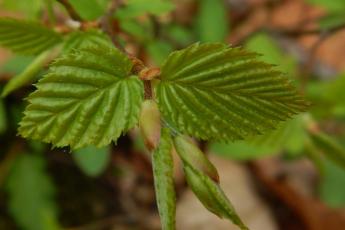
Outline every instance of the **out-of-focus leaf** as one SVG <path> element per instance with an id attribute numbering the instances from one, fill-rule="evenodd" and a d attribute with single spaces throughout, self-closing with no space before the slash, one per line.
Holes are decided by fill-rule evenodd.
<path id="1" fill-rule="evenodd" d="M 345 147 L 340 144 L 337 140 L 330 136 L 324 133 L 320 132 L 311 132 L 310 135 L 314 145 L 321 151 L 323 152 L 326 157 L 334 162 L 344 169 L 345 169 Z"/>
<path id="2" fill-rule="evenodd" d="M 176 24 L 172 24 L 163 28 L 165 30 L 166 30 L 167 35 L 176 42 L 184 46 L 190 45 L 193 41 L 194 40 L 194 36 L 191 30 L 182 26 Z"/>
<path id="3" fill-rule="evenodd" d="M 321 28 L 327 30 L 327 29 L 342 25 L 343 24 L 345 23 L 345 14 L 342 12 L 338 12 L 340 13 L 335 13 L 327 15 L 323 17 L 319 20 L 319 24 Z"/>
<path id="4" fill-rule="evenodd" d="M 98 18 L 104 14 L 105 10 L 106 4 L 100 4 L 102 3 L 96 0 L 68 0 L 80 16 L 84 19 L 89 20 L 93 20 Z"/>
<path id="5" fill-rule="evenodd" d="M 277 45 L 276 41 L 264 33 L 259 33 L 249 39 L 246 43 L 245 47 L 250 50 L 262 54 L 259 59 L 265 62 L 277 65 L 277 69 L 281 70 L 282 72 L 287 73 L 292 76 L 296 70 L 297 64 L 296 60 L 292 57 L 283 52 L 279 46 Z"/>
<path id="6" fill-rule="evenodd" d="M 322 200 L 332 207 L 344 207 L 345 205 L 345 170 L 336 164 L 331 161 L 324 159 L 323 163 L 324 165 L 324 172 L 321 178 L 321 181 L 319 187 L 319 193 Z"/>
<path id="7" fill-rule="evenodd" d="M 265 156 L 279 153 L 283 150 L 287 151 L 289 154 L 294 155 L 300 153 L 304 149 L 304 144 L 308 137 L 307 133 L 304 127 L 304 122 L 302 116 L 298 116 L 293 119 L 281 125 L 275 130 L 269 132 L 265 134 L 249 138 L 245 141 L 242 140 L 227 144 L 225 143 L 211 143 L 210 150 L 215 153 L 219 154 L 223 156 L 238 160 L 249 160 L 254 159 Z"/>
<path id="8" fill-rule="evenodd" d="M 55 188 L 50 178 L 45 171 L 45 161 L 41 156 L 35 155 L 21 154 L 16 160 L 7 181 L 6 188 L 9 198 L 8 203 L 9 207 L 9 211 L 20 228 L 27 230 L 55 230 L 59 229 L 57 217 L 57 208 L 54 201 Z"/>
<path id="9" fill-rule="evenodd" d="M 121 30 L 122 30 L 128 34 L 129 34 L 139 42 L 142 43 L 146 42 L 151 39 L 152 39 L 152 30 L 150 22 L 146 21 L 142 22 L 137 21 L 139 20 L 131 19 L 123 19 L 125 20 L 120 20 L 120 26 Z"/>
<path id="10" fill-rule="evenodd" d="M 109 146 L 101 148 L 98 148 L 90 146 L 90 147 L 83 148 L 76 151 L 72 153 L 72 155 L 75 161 L 82 171 L 87 175 L 93 177 L 99 176 L 106 168 L 109 162 L 110 158 L 110 150 Z"/>
<path id="11" fill-rule="evenodd" d="M 29 21 L 20 20 L 8 18 L 0 18 L 0 45 L 5 47 L 11 50 L 16 53 L 27 55 L 36 55 L 56 45 L 62 41 L 62 36 L 53 30 L 35 22 Z"/>
<path id="12" fill-rule="evenodd" d="M 2 134 L 6 131 L 7 127 L 7 123 L 6 112 L 4 103 L 3 99 L 0 99 L 0 134 Z"/>
<path id="13" fill-rule="evenodd" d="M 42 9 L 44 4 L 44 0 L 30 0 L 30 4 L 28 4 L 28 0 L 4 0 L 0 1 L 0 8 L 7 11 L 13 11 L 20 14 L 25 16 L 30 19 L 32 19 L 37 18 L 37 17 Z"/>
<path id="14" fill-rule="evenodd" d="M 334 12 L 345 11 L 345 5 L 343 0 L 307 0 L 309 3 L 321 6 L 328 10 L 329 11 Z"/>
<path id="15" fill-rule="evenodd" d="M 145 14 L 160 15 L 172 11 L 175 7 L 172 1 L 168 0 L 128 0 L 126 5 L 123 7 L 117 10 L 116 15 L 118 17 L 123 19 L 126 18 L 130 18 L 140 16 Z"/>
<path id="16" fill-rule="evenodd" d="M 198 38 L 201 42 L 219 42 L 223 41 L 229 32 L 229 23 L 228 25 L 229 20 L 227 16 L 227 9 L 225 5 L 223 0 L 198 0 L 199 5 L 198 14 L 196 20 L 196 26 Z"/>
<path id="17" fill-rule="evenodd" d="M 34 57 L 28 56 L 21 56 L 15 55 L 17 56 L 12 57 L 5 62 L 4 65 L 1 66 L 1 72 L 5 73 L 18 74 L 25 70 L 30 63 L 34 60 Z"/>
<path id="18" fill-rule="evenodd" d="M 176 198 L 174 186 L 174 180 L 173 176 L 174 172 L 173 168 L 172 145 L 172 141 L 170 136 L 170 132 L 167 128 L 163 128 L 161 133 L 162 133 L 159 145 L 157 149 L 153 153 L 152 159 L 152 163 L 157 204 L 161 220 L 162 230 L 175 230 L 175 222 L 176 202 Z"/>
<path id="19" fill-rule="evenodd" d="M 36 77 L 37 77 L 38 73 L 42 70 L 45 63 L 49 55 L 48 51 L 41 54 L 36 58 L 35 58 L 33 62 L 29 64 L 23 72 L 11 78 L 11 79 L 5 86 L 2 92 L 1 97 L 5 97 L 12 92 L 22 87 L 23 86 L 33 82 Z"/>
<path id="20" fill-rule="evenodd" d="M 163 63 L 163 62 L 169 55 L 173 50 L 173 48 L 170 43 L 162 41 L 156 40 L 149 42 L 146 47 L 147 47 L 147 51 L 149 55 L 157 65 L 159 65 Z"/>

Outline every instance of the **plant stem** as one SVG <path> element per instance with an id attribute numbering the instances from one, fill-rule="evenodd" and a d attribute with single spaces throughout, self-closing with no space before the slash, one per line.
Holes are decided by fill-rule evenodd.
<path id="1" fill-rule="evenodd" d="M 76 21 L 81 21 L 79 22 L 83 21 L 83 20 L 75 10 L 71 4 L 70 4 L 68 0 L 57 0 L 58 2 L 62 4 L 68 13 L 71 18 Z"/>

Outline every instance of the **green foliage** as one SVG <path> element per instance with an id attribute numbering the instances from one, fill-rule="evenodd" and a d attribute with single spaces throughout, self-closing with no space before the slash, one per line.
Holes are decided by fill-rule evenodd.
<path id="1" fill-rule="evenodd" d="M 89 20 L 93 20 L 98 18 L 103 15 L 105 11 L 106 5 L 104 1 L 96 0 L 89 0 L 85 1 L 75 0 L 69 0 L 70 3 L 81 17 L 84 19 Z"/>
<path id="2" fill-rule="evenodd" d="M 75 31 L 69 34 L 64 43 L 63 49 L 63 53 L 66 53 L 71 51 L 74 49 L 80 49 L 84 47 L 95 46 L 99 45 L 108 46 L 110 41 L 109 37 L 107 36 L 103 33 L 98 30 L 89 30 L 87 31 Z"/>
<path id="3" fill-rule="evenodd" d="M 326 202 L 326 203 L 332 207 L 344 207 L 345 205 L 345 170 L 340 167 L 336 164 L 331 161 L 324 159 L 323 162 L 324 168 L 324 172 L 321 178 L 321 181 L 319 187 L 319 191 L 321 199 Z"/>
<path id="4" fill-rule="evenodd" d="M 20 123 L 19 133 L 24 137 L 51 143 L 58 147 L 69 146 L 74 149 L 92 145 L 99 147 L 107 145 L 112 141 L 116 141 L 121 134 L 131 128 L 137 123 L 143 91 L 142 82 L 135 76 L 129 76 L 132 68 L 132 62 L 123 54 L 112 46 L 89 46 L 79 50 L 75 50 L 57 59 L 50 68 L 49 72 L 36 84 L 37 90 L 28 97 L 29 104 L 24 112 L 25 116 Z"/>
<path id="5" fill-rule="evenodd" d="M 163 128 L 159 145 L 157 149 L 153 152 L 152 159 L 152 163 L 157 204 L 161 220 L 162 230 L 174 230 L 175 228 L 176 197 L 174 187 L 173 168 L 172 143 L 170 135 L 170 131 L 166 128 Z"/>
<path id="6" fill-rule="evenodd" d="M 25 230 L 58 230 L 57 209 L 53 200 L 55 192 L 54 186 L 51 180 L 47 175 L 45 171 L 45 161 L 41 156 L 24 154 L 18 157 L 15 162 L 12 170 L 7 182 L 6 187 L 9 197 L 9 211 L 20 227 Z"/>
<path id="7" fill-rule="evenodd" d="M 116 16 L 122 19 L 127 18 L 131 18 L 139 16 L 146 14 L 157 15 L 157 16 L 162 14 L 167 13 L 174 9 L 174 4 L 169 0 L 128 0 L 126 5 L 120 9 L 116 12 Z"/>
<path id="8" fill-rule="evenodd" d="M 161 112 L 168 123 L 181 132 L 202 139 L 211 139 L 225 141 L 239 139 L 256 134 L 275 128 L 279 121 L 285 120 L 307 108 L 307 104 L 291 85 L 289 81 L 278 71 L 274 69 L 269 65 L 256 59 L 258 54 L 244 51 L 238 48 L 231 48 L 226 45 L 218 43 L 194 44 L 183 50 L 172 53 L 163 65 L 161 71 L 161 81 L 156 88 L 156 94 Z"/>
<path id="9" fill-rule="evenodd" d="M 35 58 L 32 56 L 27 56 L 15 55 L 7 60 L 1 67 L 1 72 L 6 73 L 12 74 L 14 75 L 19 74 L 24 71 L 27 67 Z"/>
<path id="10" fill-rule="evenodd" d="M 345 147 L 340 144 L 337 140 L 328 135 L 321 132 L 311 132 L 310 135 L 313 142 L 316 147 L 325 154 L 326 157 L 334 162 L 344 169 L 345 169 Z"/>
<path id="11" fill-rule="evenodd" d="M 0 45 L 10 49 L 14 52 L 27 55 L 35 55 L 44 51 L 61 42 L 62 40 L 61 36 L 57 33 L 52 30 L 45 27 L 37 23 L 24 21 L 14 19 L 4 18 L 0 18 Z"/>
<path id="12" fill-rule="evenodd" d="M 0 99 L 0 135 L 4 133 L 6 131 L 7 127 L 7 120 L 5 107 L 3 99 Z"/>
<path id="13" fill-rule="evenodd" d="M 11 78 L 11 79 L 5 86 L 2 92 L 1 97 L 5 97 L 12 92 L 23 86 L 33 82 L 33 81 L 37 76 L 37 74 L 42 70 L 44 63 L 45 65 L 46 60 L 49 55 L 49 52 L 45 52 L 41 54 L 33 61 L 33 62 L 29 64 L 23 72 Z"/>
<path id="14" fill-rule="evenodd" d="M 246 230 L 248 229 L 242 222 L 240 218 L 237 214 L 230 202 L 222 190 L 217 183 L 207 176 L 201 172 L 196 170 L 188 165 L 184 165 L 184 170 L 187 181 L 189 185 L 195 194 L 202 203 L 207 209 L 221 218 L 226 218 L 230 220 L 235 224 L 239 226 L 242 230 Z"/>
<path id="15" fill-rule="evenodd" d="M 313 4 L 318 5 L 325 8 L 326 9 L 331 12 L 337 12 L 341 11 L 344 12 L 345 10 L 345 5 L 343 0 L 310 0 L 306 0 L 309 2 Z"/>
<path id="16" fill-rule="evenodd" d="M 281 50 L 276 41 L 265 33 L 258 33 L 247 41 L 245 46 L 248 50 L 262 54 L 263 55 L 258 58 L 262 61 L 273 64 L 277 65 L 277 69 L 289 74 L 291 76 L 293 76 L 296 70 L 297 64 L 296 60 Z"/>
<path id="17" fill-rule="evenodd" d="M 173 48 L 169 43 L 162 41 L 156 40 L 148 43 L 146 49 L 147 47 L 147 51 L 150 56 L 154 61 L 154 62 L 158 64 L 162 64 L 164 61 L 173 50 Z"/>
<path id="18" fill-rule="evenodd" d="M 72 155 L 76 163 L 83 172 L 87 175 L 93 177 L 99 176 L 106 168 L 110 160 L 110 148 L 108 147 L 98 148 L 91 146 L 89 147 L 83 148 L 76 151 L 72 153 Z"/>
<path id="19" fill-rule="evenodd" d="M 201 42 L 215 42 L 224 41 L 229 32 L 229 28 L 227 14 L 227 10 L 223 0 L 200 0 L 199 5 L 198 14 L 196 20 L 196 26 L 198 38 Z"/>
<path id="20" fill-rule="evenodd" d="M 44 2 L 44 0 L 30 0 L 30 4 L 29 5 L 27 0 L 14 0 L 16 1 L 10 0 L 3 0 L 1 1 L 0 2 L 0 8 L 3 10 L 7 10 L 12 11 L 18 13 L 18 12 L 22 15 L 27 17 L 28 18 L 33 19 L 37 17 L 42 9 Z"/>
<path id="21" fill-rule="evenodd" d="M 305 142 L 308 137 L 308 135 L 304 127 L 304 121 L 302 116 L 297 117 L 281 125 L 275 130 L 273 130 L 263 135 L 251 137 L 246 140 L 242 140 L 232 143 L 227 143 L 229 144 L 215 142 L 210 145 L 210 150 L 215 153 L 219 154 L 223 156 L 238 160 L 247 160 L 254 159 L 265 156 L 273 154 L 277 154 L 284 150 L 291 154 L 299 154 L 303 150 Z"/>

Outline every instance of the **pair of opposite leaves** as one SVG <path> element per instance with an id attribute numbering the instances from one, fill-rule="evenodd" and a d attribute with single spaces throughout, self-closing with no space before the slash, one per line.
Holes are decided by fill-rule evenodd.
<path id="1" fill-rule="evenodd" d="M 155 97 L 164 120 L 175 130 L 201 139 L 212 139 L 224 141 L 242 139 L 247 136 L 258 134 L 275 127 L 278 122 L 285 120 L 306 109 L 307 104 L 292 86 L 288 79 L 270 65 L 257 60 L 257 54 L 228 46 L 220 43 L 197 43 L 185 49 L 171 53 L 161 68 L 161 74 L 154 88 Z M 130 59 L 110 44 L 102 43 L 72 50 L 54 61 L 48 72 L 36 85 L 37 89 L 28 98 L 29 103 L 24 112 L 24 117 L 20 123 L 19 132 L 23 137 L 35 139 L 50 143 L 57 147 L 68 146 L 75 149 L 90 145 L 101 147 L 117 140 L 119 136 L 137 124 L 144 93 L 142 81 L 131 73 L 133 65 Z"/>

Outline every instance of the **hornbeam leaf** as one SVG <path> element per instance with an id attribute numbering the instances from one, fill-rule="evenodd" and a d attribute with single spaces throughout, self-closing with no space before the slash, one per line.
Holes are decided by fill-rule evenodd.
<path id="1" fill-rule="evenodd" d="M 170 136 L 170 132 L 167 128 L 163 128 L 161 137 L 159 145 L 157 149 L 153 153 L 152 158 L 152 162 L 157 204 L 161 220 L 162 230 L 174 230 L 175 228 L 176 197 L 174 188 L 173 169 L 172 145 L 172 141 Z"/>
<path id="2" fill-rule="evenodd" d="M 137 123 L 143 94 L 143 84 L 136 76 L 130 76 L 132 62 L 121 52 L 110 46 L 99 45 L 97 46 L 84 47 L 83 49 L 71 51 L 55 61 L 46 75 L 36 84 L 37 90 L 28 96 L 29 105 L 25 108 L 24 117 L 20 123 L 19 134 L 25 137 L 40 140 L 44 142 L 51 143 L 57 147 L 68 146 L 75 149 L 90 145 L 104 146 L 117 139 L 121 134 L 131 128 Z"/>
<path id="3" fill-rule="evenodd" d="M 61 42 L 63 37 L 54 31 L 34 22 L 30 22 L 7 18 L 0 18 L 0 45 L 10 49 L 14 52 L 27 55 L 35 55 L 44 51 Z"/>
<path id="4" fill-rule="evenodd" d="M 197 43 L 183 50 L 172 53 L 163 65 L 161 71 L 161 80 L 156 89 L 156 94 L 159 106 L 165 120 L 173 127 L 179 131 L 203 139 L 210 139 L 226 141 L 240 139 L 250 135 L 260 134 L 266 130 L 275 128 L 278 122 L 286 120 L 293 115 L 306 110 L 307 104 L 292 86 L 288 79 L 270 65 L 256 59 L 258 54 L 245 51 L 239 48 L 232 48 L 222 43 L 209 43 L 201 44 Z"/>

